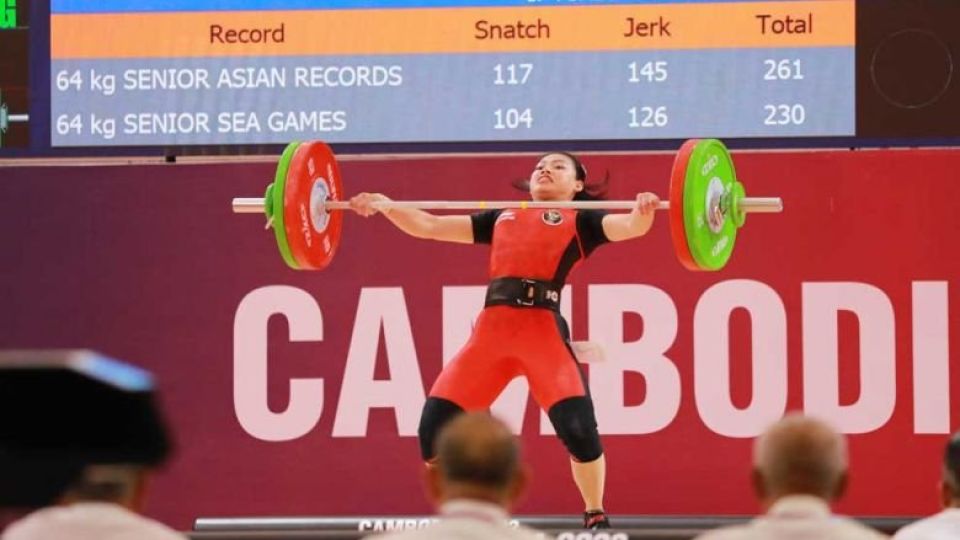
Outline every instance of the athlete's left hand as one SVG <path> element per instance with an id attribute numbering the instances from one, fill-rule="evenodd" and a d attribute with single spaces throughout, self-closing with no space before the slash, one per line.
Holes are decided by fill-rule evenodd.
<path id="1" fill-rule="evenodd" d="M 636 200 L 636 205 L 633 211 L 645 216 L 651 215 L 654 211 L 655 212 L 660 202 L 659 196 L 649 192 L 637 193 Z"/>

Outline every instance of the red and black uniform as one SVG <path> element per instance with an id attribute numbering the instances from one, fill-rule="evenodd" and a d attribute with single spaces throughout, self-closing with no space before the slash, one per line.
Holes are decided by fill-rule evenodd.
<path id="1" fill-rule="evenodd" d="M 607 240 L 601 227 L 605 212 L 597 211 L 515 209 L 490 211 L 471 215 L 474 243 L 491 243 L 490 280 L 484 309 L 478 317 L 470 339 L 443 371 L 432 387 L 421 418 L 420 429 L 421 448 L 425 459 L 432 459 L 434 437 L 445 422 L 461 411 L 487 409 L 513 378 L 525 375 L 535 400 L 549 415 L 557 433 L 573 456 L 580 461 L 593 461 L 602 454 L 592 404 L 578 364 L 569 346 L 569 330 L 559 311 L 559 295 L 567 276 L 574 266 Z"/>

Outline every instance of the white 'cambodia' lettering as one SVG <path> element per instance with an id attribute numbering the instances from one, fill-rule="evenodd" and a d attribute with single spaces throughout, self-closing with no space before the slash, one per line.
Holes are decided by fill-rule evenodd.
<path id="1" fill-rule="evenodd" d="M 947 282 L 914 282 L 912 286 L 913 378 L 914 424 L 916 433 L 946 433 L 950 431 L 949 383 L 950 379 L 949 365 L 948 291 Z"/>
<path id="2" fill-rule="evenodd" d="M 305 291 L 289 286 L 269 286 L 256 289 L 244 297 L 237 308 L 234 324 L 234 409 L 239 423 L 247 433 L 256 438 L 268 441 L 284 441 L 299 438 L 312 430 L 321 416 L 324 402 L 323 378 L 290 380 L 290 397 L 287 409 L 281 413 L 274 413 L 268 408 L 267 393 L 267 331 L 269 318 L 279 314 L 288 321 L 290 341 L 323 341 L 323 329 L 321 311 L 315 300 Z"/>
<path id="3" fill-rule="evenodd" d="M 679 372 L 674 364 L 665 354 L 676 338 L 678 321 L 675 305 L 664 291 L 648 285 L 590 285 L 589 290 L 589 324 L 591 340 L 605 344 L 607 361 L 590 365 L 590 385 L 600 432 L 606 434 L 631 434 L 655 432 L 669 425 L 675 417 L 679 408 L 681 392 Z M 628 406 L 624 405 L 623 372 L 638 372 L 646 379 L 646 394 L 643 404 Z M 624 337 L 623 313 L 638 313 L 643 319 L 643 336 L 636 341 L 626 342 Z"/>
<path id="4" fill-rule="evenodd" d="M 783 413 L 786 390 L 786 346 L 788 313 L 779 294 L 765 284 L 745 279 L 718 282 L 701 294 L 691 321 L 678 320 L 677 306 L 665 291 L 645 284 L 589 285 L 587 310 L 591 340 L 605 346 L 607 363 L 590 364 L 590 385 L 602 434 L 644 434 L 662 429 L 676 420 L 681 401 L 680 366 L 692 366 L 693 400 L 706 427 L 729 438 L 750 436 Z M 885 293 L 872 285 L 854 282 L 803 283 L 799 313 L 801 319 L 802 387 L 804 412 L 829 420 L 845 433 L 861 433 L 882 428 L 892 416 L 898 400 L 911 400 L 915 433 L 948 433 L 950 429 L 950 371 L 948 289 L 946 281 L 919 281 L 912 284 L 911 314 L 912 367 L 903 366 L 899 374 L 905 378 L 912 368 L 912 393 L 897 395 L 896 342 L 893 305 Z M 282 412 L 273 412 L 268 405 L 268 365 L 284 361 L 284 357 L 268 357 L 268 321 L 275 316 L 284 317 L 289 328 L 288 341 L 321 342 L 324 334 L 321 308 L 308 292 L 289 286 L 264 286 L 248 293 L 237 306 L 234 323 L 234 409 L 241 428 L 257 439 L 276 442 L 294 440 L 315 429 L 323 413 L 325 397 L 323 378 L 290 378 L 288 404 Z M 336 437 L 365 437 L 370 408 L 390 408 L 396 416 L 399 436 L 415 436 L 425 394 L 422 376 L 402 288 L 361 288 L 331 434 Z M 474 319 L 482 307 L 484 287 L 443 287 L 443 362 L 448 362 L 470 335 Z M 730 400 L 730 316 L 740 308 L 750 315 L 752 390 L 750 405 L 740 410 Z M 854 314 L 858 325 L 860 392 L 853 403 L 841 403 L 840 350 L 839 312 Z M 492 409 L 519 432 L 530 396 L 525 380 L 519 379 L 507 387 Z M 625 406 L 623 383 L 627 372 L 639 373 L 646 379 L 646 395 L 643 404 Z M 668 358 L 682 324 L 692 327 L 692 358 Z M 635 313 L 643 317 L 643 336 L 625 343 L 623 314 Z M 388 380 L 373 379 L 381 331 L 390 375 Z M 316 361 L 340 365 L 345 359 L 326 357 L 325 346 L 316 346 Z M 562 295 L 562 311 L 570 321 L 572 295 L 569 286 Z M 553 433 L 546 415 L 541 414 L 540 433 Z"/>
<path id="5" fill-rule="evenodd" d="M 730 437 L 752 437 L 761 433 L 767 426 L 781 417 L 785 410 L 787 399 L 787 348 L 786 313 L 781 299 L 773 289 L 760 282 L 748 280 L 732 280 L 715 284 L 702 295 L 696 307 L 694 317 L 694 361 L 695 399 L 698 411 L 705 424 L 714 432 Z M 747 408 L 739 409 L 731 401 L 730 387 L 729 322 L 732 312 L 737 308 L 746 310 L 750 317 L 752 346 L 751 373 L 752 400 Z"/>
<path id="6" fill-rule="evenodd" d="M 886 423 L 893 413 L 896 397 L 895 350 L 896 339 L 893 308 L 888 297 L 880 289 L 868 284 L 847 282 L 803 283 L 803 392 L 805 413 L 831 421 L 840 431 L 847 433 L 865 433 L 878 429 Z M 856 315 L 859 323 L 859 356 L 860 395 L 855 403 L 840 404 L 838 313 L 846 310 Z"/>
<path id="7" fill-rule="evenodd" d="M 395 414 L 399 435 L 416 436 L 421 409 L 425 396 L 403 291 L 399 288 L 363 288 L 360 296 L 333 429 L 333 437 L 361 437 L 366 435 L 369 412 L 372 408 L 392 408 Z M 374 374 L 381 330 L 383 334 L 390 379 L 374 380 Z"/>

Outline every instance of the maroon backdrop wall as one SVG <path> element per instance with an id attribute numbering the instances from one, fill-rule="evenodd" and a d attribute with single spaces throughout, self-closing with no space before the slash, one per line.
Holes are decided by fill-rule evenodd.
<path id="1" fill-rule="evenodd" d="M 156 371 L 180 445 L 178 455 L 153 485 L 149 512 L 183 529 L 197 516 L 385 514 L 429 512 L 420 491 L 416 423 L 424 392 L 467 333 L 482 296 L 487 248 L 426 242 L 405 237 L 380 218 L 346 217 L 343 245 L 331 268 L 321 273 L 294 272 L 283 265 L 261 217 L 230 214 L 231 197 L 260 194 L 273 171 L 270 164 L 173 165 L 0 168 L 0 347 L 90 347 Z M 757 510 L 748 485 L 750 438 L 786 410 L 801 409 L 829 418 L 850 435 L 853 484 L 840 510 L 859 515 L 918 515 L 935 510 L 937 462 L 946 433 L 956 426 L 957 380 L 949 338 L 957 338 L 959 150 L 736 154 L 738 170 L 750 193 L 783 197 L 784 214 L 749 216 L 730 265 L 719 273 L 687 273 L 674 258 L 663 214 L 646 238 L 602 248 L 573 275 L 567 300 L 575 338 L 605 342 L 608 359 L 590 374 L 610 466 L 607 507 L 619 514 L 743 514 Z M 407 199 L 515 198 L 507 180 L 527 175 L 535 158 L 519 156 L 347 162 L 343 166 L 348 192 L 376 190 Z M 577 513 L 580 505 L 563 450 L 516 386 L 496 409 L 521 429 L 535 479 L 522 513 Z M 611 170 L 616 199 L 647 189 L 666 194 L 670 156 L 586 156 L 590 171 Z"/>

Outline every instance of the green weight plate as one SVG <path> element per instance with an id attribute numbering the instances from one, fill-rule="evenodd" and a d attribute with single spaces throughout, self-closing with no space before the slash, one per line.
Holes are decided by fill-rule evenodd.
<path id="1" fill-rule="evenodd" d="M 273 218 L 273 223 L 272 227 L 274 231 L 278 248 L 283 259 L 288 266 L 294 269 L 300 268 L 291 253 L 284 224 L 283 197 L 288 169 L 295 152 L 301 142 L 290 142 L 284 150 L 277 165 L 274 182 L 268 186 L 265 203 L 265 209 L 268 219 Z"/>
<path id="2" fill-rule="evenodd" d="M 730 194 L 730 209 L 729 214 L 733 220 L 737 228 L 741 228 L 745 224 L 746 214 L 740 206 L 740 203 L 745 196 L 745 189 L 742 183 L 738 181 L 734 183 L 734 184 Z"/>
<path id="3" fill-rule="evenodd" d="M 264 211 L 269 222 L 273 216 L 273 183 L 269 183 L 266 188 L 264 195 Z"/>
<path id="4" fill-rule="evenodd" d="M 736 177 L 731 156 L 723 143 L 715 139 L 705 139 L 698 142 L 691 153 L 687 168 L 683 192 L 683 218 L 687 242 L 691 255 L 699 267 L 705 270 L 718 270 L 726 264 L 732 253 L 736 239 L 737 227 L 733 220 L 721 210 L 720 199 L 735 187 Z"/>

